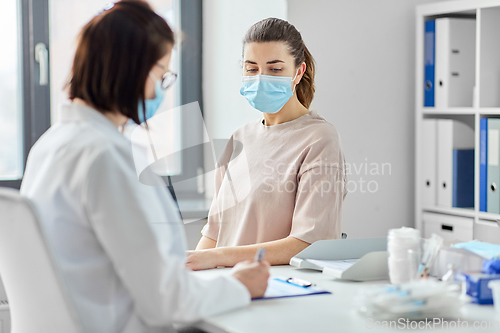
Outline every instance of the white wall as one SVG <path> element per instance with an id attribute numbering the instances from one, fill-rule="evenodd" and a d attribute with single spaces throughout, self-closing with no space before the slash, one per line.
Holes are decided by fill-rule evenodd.
<path id="1" fill-rule="evenodd" d="M 246 32 L 250 26 L 264 18 L 273 17 L 286 19 L 287 9 L 287 0 L 254 0 L 250 1 L 240 0 L 204 0 L 203 5 L 203 99 L 205 119 L 207 130 L 211 139 L 228 139 L 239 126 L 261 117 L 261 113 L 252 108 L 239 93 L 241 78 L 242 41 Z M 213 171 L 205 175 L 207 197 L 211 198 L 213 194 Z"/>
<path id="2" fill-rule="evenodd" d="M 316 110 L 335 126 L 341 134 L 347 162 L 351 163 L 350 190 L 357 186 L 357 190 L 349 194 L 345 201 L 343 229 L 352 238 L 385 236 L 389 228 L 414 225 L 414 152 L 415 6 L 433 0 L 361 0 L 339 1 L 317 0 L 288 0 L 288 19 L 302 34 L 304 40 L 317 62 L 316 93 L 312 108 Z M 375 181 L 379 189 L 374 193 L 361 193 L 359 180 L 371 181 L 371 190 L 375 189 Z M 377 172 L 370 163 L 376 163 L 380 170 L 382 163 L 391 163 L 391 175 L 386 164 L 385 175 L 371 175 Z M 359 175 L 353 170 L 354 166 L 363 168 Z M 366 173 L 364 167 L 366 162 L 368 168 Z"/>

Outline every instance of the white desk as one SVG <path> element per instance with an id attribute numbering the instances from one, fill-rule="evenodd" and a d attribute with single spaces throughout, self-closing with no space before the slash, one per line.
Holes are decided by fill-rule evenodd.
<path id="1" fill-rule="evenodd" d="M 357 314 L 353 299 L 359 288 L 370 285 L 382 284 L 385 282 L 345 282 L 336 280 L 317 271 L 296 269 L 289 266 L 276 266 L 271 268 L 271 275 L 292 276 L 305 279 L 315 283 L 319 286 L 332 292 L 332 295 L 317 295 L 276 299 L 253 301 L 250 306 L 221 315 L 209 318 L 196 324 L 198 328 L 214 333 L 228 332 L 235 333 L 272 333 L 285 332 L 289 333 L 298 332 L 337 332 L 341 333 L 354 332 L 381 332 L 394 330 L 368 328 L 366 319 Z M 463 309 L 463 320 L 467 319 L 469 327 L 468 329 L 436 329 L 428 331 L 443 332 L 500 332 L 500 316 L 497 317 L 492 306 L 481 306 L 468 303 Z M 472 324 L 476 321 L 495 321 L 498 326 L 484 329 L 474 328 Z M 207 276 L 213 274 L 219 274 L 227 269 L 195 272 Z"/>

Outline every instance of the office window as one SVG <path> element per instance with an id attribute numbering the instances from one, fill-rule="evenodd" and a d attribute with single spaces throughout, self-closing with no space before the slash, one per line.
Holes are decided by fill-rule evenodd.
<path id="1" fill-rule="evenodd" d="M 19 27 L 19 5 L 17 0 L 6 0 L 2 2 L 2 9 L 0 12 L 0 39 L 2 42 L 2 52 L 0 52 L 0 180 L 15 180 L 20 178 L 22 174 L 22 161 L 23 155 L 21 133 L 22 135 L 22 112 L 20 72 L 20 61 L 21 57 L 20 50 L 21 35 Z"/>
<path id="2" fill-rule="evenodd" d="M 64 89 L 69 78 L 79 31 L 92 18 L 113 2 L 108 0 L 41 0 L 33 1 L 7 0 L 0 14 L 0 35 L 4 52 L 0 53 L 0 186 L 19 188 L 27 156 L 32 146 L 49 127 L 58 120 L 58 111 L 61 103 L 68 102 L 67 93 Z M 198 102 L 202 110 L 201 89 L 201 52 L 202 0 L 183 1 L 177 0 L 148 0 L 156 12 L 165 18 L 176 34 L 177 41 L 172 54 L 170 70 L 179 73 L 179 78 L 172 88 L 168 90 L 165 101 L 159 110 L 167 110 L 193 102 Z M 180 154 L 176 154 L 177 159 L 164 174 L 173 176 L 171 180 L 182 197 L 203 196 L 203 159 L 203 149 L 182 149 L 192 146 L 192 142 L 199 142 L 203 136 L 202 126 L 186 115 L 173 112 L 171 121 L 165 122 L 166 143 L 179 148 Z"/>

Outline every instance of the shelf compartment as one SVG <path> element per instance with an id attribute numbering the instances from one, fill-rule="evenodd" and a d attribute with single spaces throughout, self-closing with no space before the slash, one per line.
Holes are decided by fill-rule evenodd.
<path id="1" fill-rule="evenodd" d="M 500 218 L 500 214 L 494 214 L 479 211 L 479 166 L 480 122 L 481 118 L 500 118 L 500 41 L 496 38 L 500 29 L 500 1 L 482 0 L 462 0 L 458 1 L 446 1 L 418 6 L 416 18 L 417 37 L 416 50 L 416 92 L 415 104 L 416 120 L 416 169 L 415 181 L 419 186 L 415 186 L 415 226 L 423 232 L 422 215 L 428 212 L 458 217 L 471 218 L 474 222 L 474 238 L 486 241 L 486 236 L 475 237 L 479 234 L 483 234 L 497 230 L 496 236 L 500 236 L 500 228 L 496 224 L 495 220 Z M 424 107 L 422 92 L 424 85 L 425 74 L 421 64 L 425 64 L 425 22 L 442 17 L 467 17 L 476 19 L 475 72 L 475 86 L 472 106 L 442 107 Z M 423 188 L 420 184 L 425 180 L 421 166 L 423 159 L 422 148 L 425 137 L 422 133 L 423 122 L 427 119 L 450 119 L 464 121 L 475 129 L 475 155 L 474 198 L 475 209 L 439 206 L 422 200 Z M 488 75 L 496 75 L 496 80 L 493 88 L 490 83 L 485 83 Z M 498 65 L 498 71 L 492 74 L 486 72 Z M 488 61 L 493 60 L 493 64 L 484 63 L 485 55 Z M 498 98 L 493 104 L 487 100 L 493 98 Z"/>
<path id="2" fill-rule="evenodd" d="M 474 104 L 476 68 L 476 35 L 477 23 L 475 17 L 455 17 L 451 15 L 446 17 L 426 17 L 425 27 L 424 56 L 423 68 L 425 84 L 423 89 L 424 105 L 430 108 L 434 107 L 438 109 L 447 108 L 471 108 L 477 104 Z"/>

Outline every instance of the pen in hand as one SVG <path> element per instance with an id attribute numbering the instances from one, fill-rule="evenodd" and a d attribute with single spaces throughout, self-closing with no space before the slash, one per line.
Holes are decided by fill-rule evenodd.
<path id="1" fill-rule="evenodd" d="M 262 262 L 263 259 L 265 254 L 265 249 L 263 248 L 259 248 L 256 253 L 254 260 L 254 262 L 260 262 L 258 263 Z"/>

